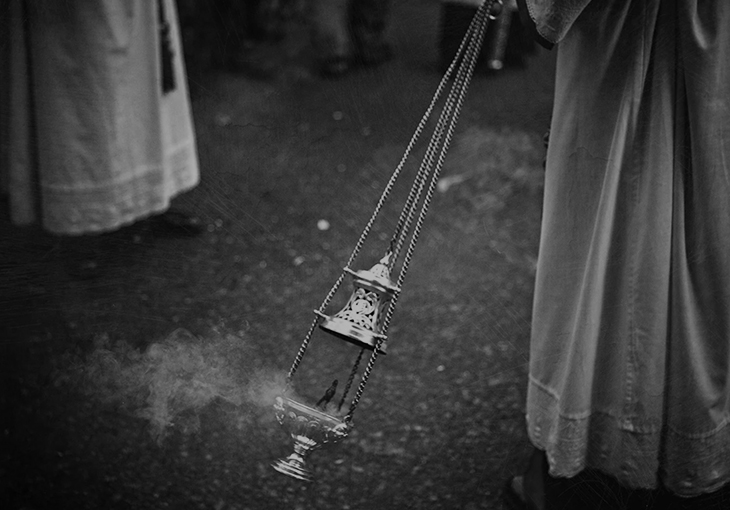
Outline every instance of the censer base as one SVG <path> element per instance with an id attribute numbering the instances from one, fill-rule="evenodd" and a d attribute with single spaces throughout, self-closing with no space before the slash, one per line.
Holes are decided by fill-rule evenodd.
<path id="1" fill-rule="evenodd" d="M 341 419 L 328 414 L 284 396 L 278 396 L 275 400 L 275 408 L 277 420 L 293 440 L 294 452 L 272 464 L 273 468 L 281 473 L 303 481 L 312 481 L 311 471 L 306 467 L 306 460 L 310 453 L 329 443 L 336 443 L 348 436 L 352 424 Z"/>
<path id="2" fill-rule="evenodd" d="M 271 465 L 275 470 L 281 473 L 306 482 L 310 482 L 313 480 L 313 476 L 310 470 L 306 468 L 304 458 L 295 453 L 293 453 L 287 457 L 278 460 Z"/>

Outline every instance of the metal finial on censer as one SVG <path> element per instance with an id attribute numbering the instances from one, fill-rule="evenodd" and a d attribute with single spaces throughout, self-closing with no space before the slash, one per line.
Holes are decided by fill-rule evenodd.
<path id="1" fill-rule="evenodd" d="M 276 398 L 274 407 L 277 420 L 293 440 L 293 453 L 271 464 L 277 471 L 300 480 L 311 481 L 313 476 L 306 462 L 310 454 L 328 444 L 339 442 L 347 437 L 353 426 L 352 420 L 378 356 L 386 351 L 387 331 L 433 195 L 481 47 L 488 21 L 498 15 L 502 0 L 486 0 L 478 9 L 455 57 L 442 79 L 403 156 L 390 178 L 344 269 L 318 309 L 288 373 L 285 393 Z M 294 375 L 302 362 L 314 334 L 317 329 L 360 348 L 338 403 L 331 402 L 337 390 L 337 381 L 333 382 L 317 405 L 308 405 L 295 399 L 291 390 Z M 388 248 L 382 258 L 368 270 L 353 271 L 351 267 L 362 249 L 412 150 L 426 126 L 443 92 L 450 82 L 451 88 L 445 98 L 440 114 L 400 215 Z M 344 307 L 331 316 L 325 311 L 347 276 L 352 277 L 353 291 Z M 359 374 L 359 383 L 350 403 L 345 407 L 350 391 Z M 363 371 L 359 373 L 360 364 L 367 350 L 369 357 Z M 398 274 L 395 282 L 391 279 L 393 274 Z"/>

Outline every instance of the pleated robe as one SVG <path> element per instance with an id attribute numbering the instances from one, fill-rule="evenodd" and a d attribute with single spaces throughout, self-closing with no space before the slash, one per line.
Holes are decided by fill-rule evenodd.
<path id="1" fill-rule="evenodd" d="M 555 99 L 546 169 L 544 207 L 533 310 L 526 420 L 531 443 L 547 453 L 551 475 L 568 478 L 587 468 L 599 469 L 631 488 L 656 488 L 659 484 L 684 497 L 715 491 L 730 480 L 730 3 L 723 0 L 527 0 L 529 14 L 543 40 L 558 44 Z"/>
<path id="2" fill-rule="evenodd" d="M 168 208 L 171 198 L 195 186 L 199 180 L 198 160 L 175 3 L 171 0 L 163 0 L 161 12 L 157 0 L 86 0 L 35 2 L 16 0 L 0 0 L 7 17 L 0 66 L 5 77 L 1 96 L 3 117 L 0 121 L 0 174 L 3 191 L 9 196 L 11 219 L 18 225 L 41 223 L 46 230 L 58 234 L 85 234 L 109 231 Z M 161 13 L 168 25 L 175 88 L 166 92 L 162 89 Z"/>

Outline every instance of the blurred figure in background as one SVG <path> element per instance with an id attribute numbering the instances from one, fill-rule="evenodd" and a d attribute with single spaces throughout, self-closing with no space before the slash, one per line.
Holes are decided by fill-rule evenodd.
<path id="1" fill-rule="evenodd" d="M 196 186 L 199 180 L 198 160 L 174 0 L 77 0 L 70 2 L 26 2 L 22 0 L 1 0 L 8 30 L 3 33 L 2 73 L 3 77 L 1 104 L 2 190 L 8 197 L 11 220 L 17 225 L 41 224 L 46 231 L 66 237 L 109 232 L 145 218 L 174 233 L 198 233 L 199 221 L 191 216 L 167 211 L 173 197 Z"/>
<path id="2" fill-rule="evenodd" d="M 272 44 L 282 37 L 282 21 L 286 5 L 295 0 L 177 0 L 184 41 L 186 46 L 189 70 L 195 74 L 204 72 L 209 67 L 229 72 L 243 74 L 256 79 L 271 79 L 275 72 L 275 65 L 271 58 Z"/>
<path id="3" fill-rule="evenodd" d="M 376 66 L 392 59 L 392 49 L 386 38 L 386 30 L 390 7 L 390 0 L 313 0 L 312 13 L 314 36 L 314 45 L 318 60 L 321 74 L 326 77 L 336 77 L 344 75 L 354 67 L 361 66 Z"/>
<path id="4" fill-rule="evenodd" d="M 506 68 L 517 68 L 525 66 L 527 57 L 536 52 L 536 45 L 522 25 L 515 0 L 504 0 L 502 12 L 496 19 L 489 22 L 480 57 L 480 62 L 490 72 L 496 72 Z M 463 38 L 479 6 L 485 0 L 442 0 L 439 41 L 439 68 L 444 73 L 455 56 Z"/>

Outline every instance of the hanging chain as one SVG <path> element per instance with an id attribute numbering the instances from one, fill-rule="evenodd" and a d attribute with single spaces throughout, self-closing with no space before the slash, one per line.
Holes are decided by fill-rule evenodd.
<path id="1" fill-rule="evenodd" d="M 461 41 L 454 58 L 445 72 L 429 105 L 396 170 L 399 173 L 408 158 L 426 123 L 430 117 L 448 82 L 452 78 L 457 67 L 462 68 L 461 59 L 469 54 L 469 47 L 480 29 L 481 19 L 476 14 L 471 21 L 464 37 Z M 428 154 L 435 148 L 436 144 L 430 143 L 427 149 L 424 161 L 421 164 L 403 209 L 400 215 L 392 238 L 390 242 L 390 250 L 393 254 L 388 268 L 392 270 L 403 242 L 403 232 L 407 232 L 409 225 L 407 218 L 411 217 L 416 204 L 420 198 L 422 189 L 421 182 L 425 180 L 430 169 L 431 158 Z M 502 0 L 494 0 L 485 8 L 490 11 L 494 3 L 502 4 Z M 442 114 L 436 129 L 441 125 Z M 490 13 L 488 19 L 496 19 Z"/>
<path id="2" fill-rule="evenodd" d="M 466 36 L 462 41 L 455 57 L 441 80 L 433 97 L 426 111 L 419 122 L 412 137 L 409 142 L 399 163 L 390 178 L 376 205 L 374 210 L 358 240 L 345 266 L 347 268 L 351 267 L 362 249 L 384 204 L 390 195 L 413 149 L 420 137 L 435 107 L 455 69 L 459 66 L 456 83 L 463 73 L 464 62 L 458 62 L 462 56 L 468 60 L 472 60 L 471 49 L 475 35 L 484 31 L 485 27 L 480 27 L 481 19 L 478 12 L 471 22 Z M 404 238 L 403 233 L 408 231 L 415 210 L 415 206 L 420 198 L 430 167 L 422 164 L 396 227 L 396 233 L 391 241 L 391 251 L 396 250 L 390 261 L 389 270 L 393 267 Z M 309 329 L 302 342 L 288 373 L 286 381 L 288 389 L 294 375 L 302 361 L 320 319 L 316 317 L 312 322 Z M 347 273 L 343 270 L 317 310 L 323 313 L 340 287 Z M 480 9 L 484 10 L 485 4 L 487 13 L 495 0 L 484 2 Z M 428 148 L 434 151 L 431 143 Z"/>
<path id="3" fill-rule="evenodd" d="M 466 65 L 459 68 L 456 81 L 459 85 L 455 94 L 447 99 L 447 104 L 444 109 L 448 123 L 448 127 L 436 163 L 426 195 L 413 231 L 410 243 L 403 262 L 397 283 L 397 287 L 401 288 L 416 246 L 427 213 L 437 185 L 438 181 L 454 132 L 466 94 L 471 77 L 473 73 L 482 43 L 486 26 L 488 13 L 491 6 L 490 2 L 485 2 L 490 4 L 486 9 L 477 12 L 475 18 L 479 18 L 483 24 L 470 43 L 468 50 Z M 396 303 L 394 298 L 390 308 Z M 388 312 L 386 319 L 393 314 Z"/>
<path id="4" fill-rule="evenodd" d="M 444 131 L 444 127 L 451 113 L 453 100 L 452 98 L 453 92 L 459 84 L 455 83 L 450 93 L 446 99 L 446 103 L 443 108 L 429 144 L 427 148 L 416 179 L 409 195 L 412 199 L 411 203 L 407 203 L 401 215 L 403 220 L 403 224 L 400 231 L 397 234 L 397 239 L 395 246 L 392 250 L 393 254 L 391 268 L 393 267 L 407 236 L 419 202 L 426 184 L 429 173 L 432 172 L 434 158 L 438 147 L 441 143 Z"/>
<path id="5" fill-rule="evenodd" d="M 348 395 L 357 372 L 357 370 L 364 354 L 366 348 L 362 348 L 359 353 L 357 358 L 354 364 L 347 382 L 342 395 L 341 399 L 338 406 L 338 410 L 340 410 L 344 404 L 347 396 Z"/>
<path id="6" fill-rule="evenodd" d="M 447 98 L 430 144 L 422 165 L 428 165 L 428 170 L 433 173 L 431 180 L 431 188 L 435 187 L 451 140 L 453 129 L 457 122 L 460 109 L 480 50 L 483 33 L 480 38 L 478 24 L 484 21 L 484 14 L 480 17 L 478 13 L 472 21 L 474 28 L 474 34 L 469 40 L 469 45 L 465 56 L 467 64 L 460 67 L 452 91 Z M 397 257 L 403 243 L 404 243 L 416 210 L 414 203 L 408 212 L 404 228 L 404 234 L 399 237 L 394 257 Z M 410 262 L 411 254 L 402 266 L 397 286 L 401 286 Z M 431 190 L 421 207 L 421 215 L 424 216 L 429 207 L 433 194 Z M 422 226 L 423 220 L 421 219 L 419 227 L 414 231 L 412 242 L 414 246 Z M 425 183 L 425 179 L 419 184 L 418 197 L 420 199 Z M 440 145 L 437 162 L 435 168 L 433 164 Z M 446 138 L 443 137 L 446 130 Z"/>
<path id="7" fill-rule="evenodd" d="M 488 19 L 491 18 L 490 12 L 495 0 L 487 0 L 478 9 L 465 39 L 469 41 L 451 91 L 448 96 L 434 133 L 422 167 L 426 169 L 421 178 L 421 171 L 413 186 L 419 188 L 415 194 L 412 189 L 409 198 L 413 197 L 412 203 L 406 205 L 408 212 L 399 219 L 400 230 L 396 247 L 397 251 L 405 238 L 416 209 L 416 205 L 423 191 L 427 175 L 431 171 L 431 178 L 400 271 L 397 286 L 401 289 L 407 271 L 438 181 L 468 87 L 483 41 Z M 391 301 L 384 318 L 381 332 L 383 336 L 378 338 L 371 354 L 348 413 L 345 417 L 345 422 L 350 422 L 359 403 L 383 343 L 396 306 L 399 293 L 395 293 Z M 445 78 L 451 74 L 460 55 L 458 53 L 446 74 Z M 432 168 L 436 150 L 439 146 L 438 158 Z M 463 40 L 460 51 L 465 44 Z"/>
<path id="8" fill-rule="evenodd" d="M 384 337 L 379 337 L 376 341 L 376 345 L 371 353 L 357 389 L 354 397 L 347 414 L 344 419 L 347 423 L 352 421 L 352 417 L 360 401 L 371 372 L 373 370 L 378 353 L 385 339 Z"/>

